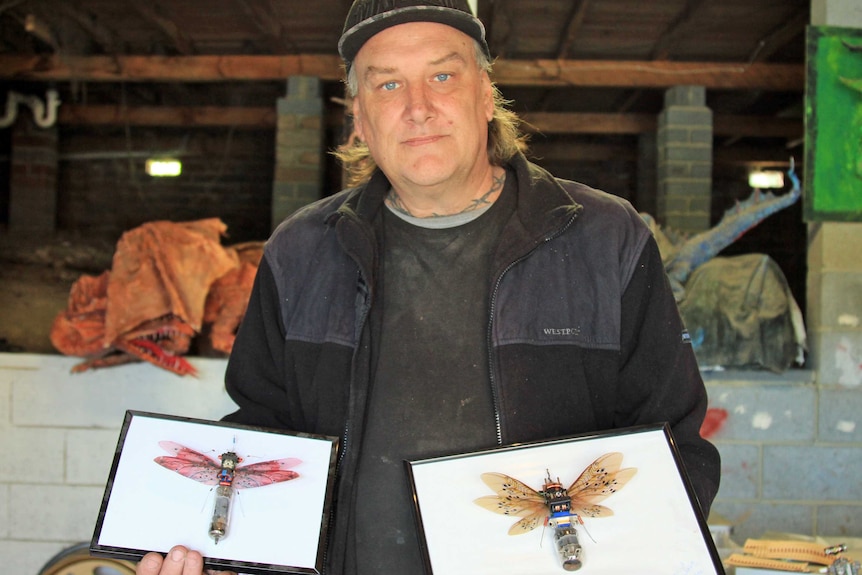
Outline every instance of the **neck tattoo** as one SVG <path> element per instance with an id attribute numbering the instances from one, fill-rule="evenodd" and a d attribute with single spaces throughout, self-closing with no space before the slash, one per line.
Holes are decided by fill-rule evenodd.
<path id="1" fill-rule="evenodd" d="M 506 177 L 506 173 L 503 169 L 498 176 L 493 176 L 492 186 L 483 195 L 470 201 L 468 205 L 458 213 L 446 214 L 432 213 L 429 217 L 445 217 L 473 211 L 481 209 L 491 205 L 494 201 L 495 197 L 502 189 L 504 185 Z M 405 205 L 398 194 L 394 189 L 390 189 L 385 199 L 386 204 L 393 210 L 412 217 L 416 217 Z"/>

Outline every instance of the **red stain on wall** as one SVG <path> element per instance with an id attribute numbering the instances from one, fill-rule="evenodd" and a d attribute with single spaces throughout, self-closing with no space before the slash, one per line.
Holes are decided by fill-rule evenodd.
<path id="1" fill-rule="evenodd" d="M 708 408 L 706 415 L 700 430 L 700 435 L 704 438 L 709 439 L 722 429 L 728 417 L 728 413 L 727 410 L 720 408 Z"/>

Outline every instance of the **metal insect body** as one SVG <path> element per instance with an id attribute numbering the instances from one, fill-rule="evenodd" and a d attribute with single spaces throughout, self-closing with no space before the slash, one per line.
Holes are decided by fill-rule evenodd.
<path id="1" fill-rule="evenodd" d="M 296 458 L 286 458 L 255 463 L 240 467 L 242 460 L 234 451 L 228 451 L 219 456 L 218 461 L 192 449 L 171 441 L 163 441 L 158 444 L 173 456 L 161 456 L 154 459 L 157 464 L 203 484 L 217 486 L 209 534 L 214 540 L 216 544 L 227 535 L 231 504 L 235 490 L 259 487 L 295 479 L 300 474 L 290 469 L 303 462 Z"/>
<path id="2" fill-rule="evenodd" d="M 541 491 L 535 490 L 524 483 L 507 475 L 499 473 L 483 473 L 480 478 L 499 495 L 482 497 L 475 500 L 476 504 L 495 513 L 522 518 L 510 527 L 508 535 L 516 535 L 528 532 L 543 524 L 553 527 L 555 540 L 563 568 L 569 571 L 579 570 L 583 563 L 583 551 L 578 541 L 576 523 L 583 523 L 583 517 L 605 517 L 613 515 L 611 508 L 597 504 L 623 487 L 637 473 L 637 468 L 620 469 L 623 457 L 622 453 L 612 452 L 600 456 L 581 473 L 568 489 L 564 489 L 558 478 L 555 482 L 548 471 Z"/>

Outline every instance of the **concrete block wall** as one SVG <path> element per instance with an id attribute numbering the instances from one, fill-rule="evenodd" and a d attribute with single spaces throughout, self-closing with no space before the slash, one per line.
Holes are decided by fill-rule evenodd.
<path id="1" fill-rule="evenodd" d="M 789 532 L 827 537 L 862 537 L 862 436 L 862 427 L 856 423 L 862 416 L 862 390 L 816 383 L 813 371 L 795 370 L 779 375 L 768 372 L 729 371 L 705 374 L 711 407 L 727 410 L 728 420 L 712 439 L 722 455 L 722 484 L 712 510 L 733 524 L 733 540 L 742 545 L 747 538 L 759 537 L 766 531 Z"/>
<path id="2" fill-rule="evenodd" d="M 859 256 L 862 251 L 862 224 L 856 223 L 830 222 L 822 225 L 812 224 L 809 234 L 808 263 L 808 296 L 807 303 L 810 346 L 814 362 L 821 382 L 849 387 L 862 387 L 862 261 Z"/>
<path id="3" fill-rule="evenodd" d="M 76 359 L 49 355 L 0 353 L 0 473 L 0 555 L 3 559 L 4 575 L 34 575 L 57 552 L 91 538 L 125 412 L 129 409 L 215 420 L 236 408 L 222 388 L 226 360 L 190 358 L 200 372 L 200 378 L 182 378 L 148 365 L 138 364 L 73 375 L 68 372 Z M 818 386 L 814 372 L 797 370 L 778 375 L 765 372 L 726 371 L 705 374 L 711 407 L 725 409 L 730 416 L 713 439 L 722 454 L 722 485 L 713 509 L 733 524 L 733 539 L 739 543 L 773 529 L 810 535 L 862 537 L 862 427 L 856 423 L 862 411 L 862 390 L 838 386 Z"/>
<path id="4" fill-rule="evenodd" d="M 191 358 L 200 373 L 199 378 L 182 378 L 148 364 L 138 364 L 73 375 L 69 371 L 76 362 L 75 358 L 45 355 L 0 353 L 0 461 L 0 554 L 3 575 L 36 575 L 45 563 L 58 552 L 92 537 L 126 409 L 217 420 L 236 408 L 224 391 L 223 378 L 226 360 Z"/>

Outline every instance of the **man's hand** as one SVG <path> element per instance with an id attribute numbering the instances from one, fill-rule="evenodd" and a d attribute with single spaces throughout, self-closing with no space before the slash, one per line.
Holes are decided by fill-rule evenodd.
<path id="1" fill-rule="evenodd" d="M 164 558 L 158 553 L 152 552 L 145 555 L 136 567 L 136 575 L 203 575 L 203 558 L 199 552 L 188 549 L 182 546 L 174 546 Z M 216 575 L 220 573 L 224 575 L 236 575 L 229 572 L 220 572 L 206 571 L 210 575 Z"/>

